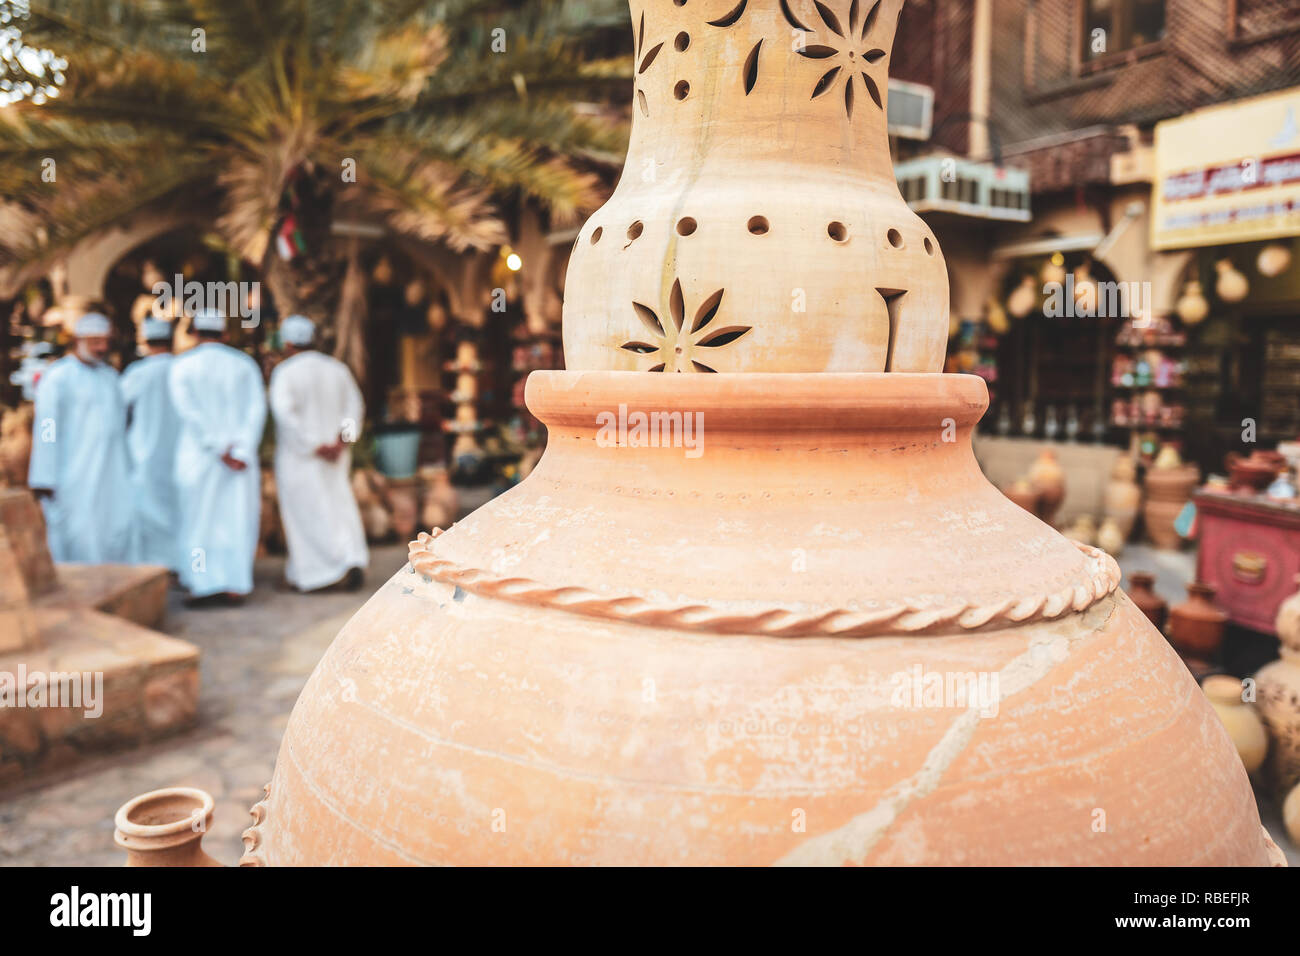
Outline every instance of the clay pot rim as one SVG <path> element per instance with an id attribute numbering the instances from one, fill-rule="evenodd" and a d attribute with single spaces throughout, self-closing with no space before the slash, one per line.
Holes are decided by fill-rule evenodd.
<path id="1" fill-rule="evenodd" d="M 205 821 L 213 816 L 215 808 L 214 798 L 203 789 L 187 787 L 169 787 L 146 792 L 133 798 L 119 808 L 114 817 L 115 826 L 122 836 L 140 838 L 157 838 L 183 834 L 201 836 L 203 832 L 193 831 L 193 813 L 167 824 L 149 825 L 130 821 L 130 814 L 147 803 L 158 799 L 183 797 L 196 801 Z"/>
<path id="2" fill-rule="evenodd" d="M 1245 703 L 1242 699 L 1243 686 L 1240 679 L 1228 674 L 1213 674 L 1204 678 L 1201 684 L 1202 690 L 1211 701 L 1222 704 L 1230 705 L 1234 704 L 1241 705 Z"/>
<path id="3" fill-rule="evenodd" d="M 922 429 L 932 432 L 937 443 L 947 418 L 960 428 L 973 427 L 988 408 L 987 384 L 978 376 L 954 373 L 845 373 L 755 372 L 700 374 L 670 374 L 633 371 L 569 371 L 541 370 L 529 374 L 524 395 L 529 410 L 547 426 L 567 426 L 596 431 L 596 411 L 618 412 L 621 403 L 631 412 L 701 412 L 710 430 L 739 432 Z"/>

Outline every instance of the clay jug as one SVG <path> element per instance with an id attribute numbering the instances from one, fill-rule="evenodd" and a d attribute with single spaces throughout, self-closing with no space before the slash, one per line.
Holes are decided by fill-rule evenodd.
<path id="1" fill-rule="evenodd" d="M 1065 497 L 1065 475 L 1057 460 L 1055 453 L 1049 449 L 1044 449 L 1030 469 L 1029 478 L 1032 487 L 1039 497 L 1039 516 L 1044 522 L 1051 524 Z"/>
<path id="2" fill-rule="evenodd" d="M 1141 498 L 1141 490 L 1136 480 L 1136 467 L 1132 458 L 1124 455 L 1117 459 L 1104 493 L 1104 511 L 1106 517 L 1113 520 L 1118 527 L 1124 540 L 1128 539 L 1136 519 Z"/>
<path id="3" fill-rule="evenodd" d="M 201 840 L 212 824 L 214 808 L 213 798 L 203 790 L 176 787 L 157 790 L 135 797 L 120 808 L 115 817 L 115 843 L 127 853 L 126 867 L 201 867 L 222 865 L 202 851 Z"/>
<path id="4" fill-rule="evenodd" d="M 1130 598 L 1157 629 L 1163 632 L 1168 612 L 1167 602 L 1154 591 L 1155 576 L 1151 573 L 1138 571 L 1132 573 L 1129 580 L 1130 586 L 1127 592 Z"/>
<path id="5" fill-rule="evenodd" d="M 445 532 L 419 536 L 404 567 L 344 626 L 304 688 L 289 719 L 270 788 L 245 839 L 248 864 L 1125 864 L 1268 864 L 1278 855 L 1260 824 L 1248 778 L 1226 735 L 1204 733 L 1212 709 L 1168 644 L 1118 590 L 1119 568 L 1107 554 L 1072 543 L 1007 499 L 981 474 L 970 441 L 989 394 L 979 376 L 942 373 L 948 285 L 935 239 L 903 203 L 889 167 L 886 69 L 901 0 L 699 0 L 682 4 L 633 0 L 636 58 L 629 168 L 610 201 L 581 228 L 567 277 L 563 328 L 568 370 L 531 373 L 525 403 L 549 431 L 545 455 L 528 477 Z M 927 704 L 919 693 L 924 674 L 997 673 L 999 689 Z M 1089 806 L 1124 822 L 1099 839 L 1086 824 Z M 790 288 L 806 290 L 810 307 L 790 322 Z M 954 441 L 939 441 L 935 427 L 948 419 Z"/>
<path id="6" fill-rule="evenodd" d="M 1188 586 L 1188 599 L 1170 609 L 1169 636 L 1171 642 L 1181 655 L 1188 659 L 1200 662 L 1210 662 L 1217 653 L 1222 642 L 1228 616 L 1214 604 L 1215 587 L 1201 582 L 1194 582 Z"/>
<path id="7" fill-rule="evenodd" d="M 1263 722 L 1253 706 L 1243 700 L 1243 684 L 1238 678 L 1223 674 L 1208 676 L 1202 683 L 1202 688 L 1229 735 L 1248 773 L 1253 773 L 1263 765 L 1268 749 L 1269 740 Z"/>
<path id="8" fill-rule="evenodd" d="M 1103 521 L 1097 533 L 1096 542 L 1100 548 L 1113 556 L 1118 557 L 1123 550 L 1125 543 L 1125 538 L 1114 518 L 1106 517 Z"/>
<path id="9" fill-rule="evenodd" d="M 1259 670 L 1256 675 L 1258 707 L 1273 741 L 1269 762 L 1269 779 L 1279 798 L 1300 783 L 1300 591 L 1283 600 L 1276 617 L 1280 657 Z M 1300 574 L 1295 583 L 1300 586 Z"/>

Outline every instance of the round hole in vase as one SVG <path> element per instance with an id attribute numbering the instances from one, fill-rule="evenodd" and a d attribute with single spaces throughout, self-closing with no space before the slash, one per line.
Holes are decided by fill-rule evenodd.
<path id="1" fill-rule="evenodd" d="M 934 246 L 932 240 L 927 236 L 923 241 L 925 251 L 928 256 L 934 256 Z"/>
<path id="2" fill-rule="evenodd" d="M 598 242 L 603 234 L 603 227 L 597 227 L 592 233 L 590 237 L 590 242 L 593 246 Z"/>
<path id="3" fill-rule="evenodd" d="M 674 41 L 675 49 L 679 52 L 685 52 L 688 48 L 690 44 L 690 37 L 689 33 L 682 31 L 677 34 Z"/>
<path id="4" fill-rule="evenodd" d="M 896 229 L 890 229 L 887 234 L 887 239 L 890 245 L 897 250 L 903 248 L 903 238 L 900 232 Z"/>
<path id="5" fill-rule="evenodd" d="M 832 221 L 827 228 L 828 235 L 836 242 L 845 242 L 848 237 L 848 233 L 847 228 L 844 223 L 837 221 Z"/>
<path id="6" fill-rule="evenodd" d="M 760 216 L 754 216 L 749 219 L 747 225 L 748 231 L 752 234 L 758 236 L 764 235 L 769 232 L 770 226 L 766 217 Z"/>
<path id="7" fill-rule="evenodd" d="M 639 238 L 643 231 L 644 227 L 643 222 L 639 220 L 632 223 L 627 230 L 627 236 L 630 241 Z"/>
<path id="8" fill-rule="evenodd" d="M 678 82 L 674 88 L 674 97 L 680 101 L 686 99 L 690 91 L 690 86 L 687 81 L 683 80 Z"/>
<path id="9" fill-rule="evenodd" d="M 685 217 L 677 221 L 676 230 L 680 236 L 689 236 L 693 234 L 699 226 L 695 218 Z"/>

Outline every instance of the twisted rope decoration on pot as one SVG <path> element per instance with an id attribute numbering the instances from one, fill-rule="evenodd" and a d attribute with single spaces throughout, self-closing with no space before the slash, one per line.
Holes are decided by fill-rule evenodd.
<path id="1" fill-rule="evenodd" d="M 689 630 L 788 637 L 809 636 L 839 636 L 848 637 L 939 632 L 945 630 L 975 630 L 991 624 L 1017 625 L 1055 618 L 1069 612 L 1081 612 L 1117 590 L 1122 574 L 1113 557 L 1098 549 L 1072 541 L 1089 560 L 1090 573 L 1087 581 L 1046 594 L 1017 597 L 982 605 L 963 604 L 940 609 L 920 608 L 904 602 L 869 611 L 842 608 L 795 610 L 775 604 L 755 610 L 729 611 L 704 604 L 672 604 L 656 602 L 637 595 L 607 595 L 577 586 L 558 587 L 522 577 L 505 577 L 484 569 L 467 567 L 435 554 L 432 543 L 443 531 L 437 528 L 431 533 L 422 533 L 408 547 L 410 567 L 428 579 L 450 584 L 480 596 L 547 607 L 589 616 L 652 626 Z"/>
<path id="2" fill-rule="evenodd" d="M 253 819 L 253 825 L 244 831 L 241 838 L 244 845 L 245 851 L 239 862 L 239 867 L 262 867 L 267 865 L 260 853 L 262 842 L 262 836 L 260 828 L 267 818 L 267 805 L 271 787 L 269 783 L 265 785 L 263 798 L 251 808 L 250 813 Z"/>

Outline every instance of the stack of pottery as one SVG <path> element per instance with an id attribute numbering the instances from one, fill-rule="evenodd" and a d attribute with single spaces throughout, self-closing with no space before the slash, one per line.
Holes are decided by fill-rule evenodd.
<path id="1" fill-rule="evenodd" d="M 1115 523 L 1124 540 L 1127 541 L 1135 524 L 1141 500 L 1141 489 L 1136 480 L 1136 465 L 1132 457 L 1124 455 L 1117 459 L 1104 493 L 1104 516 Z"/>
<path id="2" fill-rule="evenodd" d="M 1277 476 L 1287 468 L 1287 460 L 1275 451 L 1256 450 L 1247 458 L 1236 452 L 1229 453 L 1224 460 L 1234 491 L 1256 493 L 1266 490 Z"/>
<path id="3" fill-rule="evenodd" d="M 1223 724 L 1248 773 L 1255 773 L 1263 764 L 1268 750 L 1269 740 L 1264 725 L 1255 709 L 1244 697 L 1242 680 L 1228 675 L 1219 674 L 1206 677 L 1202 684 L 1202 688 L 1211 705 Z"/>
<path id="4" fill-rule="evenodd" d="M 1227 622 L 1227 614 L 1217 607 L 1214 602 L 1216 591 L 1212 585 L 1197 581 L 1188 586 L 1188 599 L 1172 608 L 1169 617 L 1169 640 L 1192 669 L 1206 669 L 1221 647 Z"/>
<path id="5" fill-rule="evenodd" d="M 1054 518 L 1065 498 L 1065 475 L 1057 460 L 1055 453 L 1049 449 L 1044 449 L 1031 468 L 1028 476 L 1030 485 L 1038 497 L 1038 516 L 1046 523 L 1052 526 Z"/>
<path id="6" fill-rule="evenodd" d="M 1168 613 L 1168 606 L 1166 601 L 1158 595 L 1154 589 L 1155 576 L 1148 572 L 1137 571 L 1130 575 L 1130 585 L 1127 592 L 1130 598 L 1157 629 L 1163 633 Z"/>
<path id="7" fill-rule="evenodd" d="M 944 260 L 932 231 L 902 201 L 889 160 L 886 69 L 902 0 L 748 0 L 728 15 L 718 4 L 632 1 L 637 66 L 627 169 L 656 168 L 656 176 L 623 175 L 609 201 L 580 229 L 568 268 L 563 321 L 567 370 L 531 373 L 526 404 L 548 429 L 548 447 L 532 475 L 447 531 L 411 542 L 410 561 L 351 619 L 327 651 L 294 706 L 272 781 L 245 837 L 248 865 L 445 864 L 1139 864 L 1266 865 L 1281 856 L 1261 825 L 1248 778 L 1226 735 L 1204 733 L 1212 709 L 1166 642 L 1120 591 L 1114 559 L 1070 542 L 1008 500 L 981 475 L 970 438 L 989 401 L 980 377 L 943 373 L 949 295 Z M 707 421 L 707 451 L 692 457 L 681 443 L 609 439 L 601 419 L 620 409 L 670 422 Z M 999 676 L 993 693 L 931 707 L 909 677 L 977 673 Z M 789 322 L 790 288 L 808 291 L 808 313 Z M 1109 828 L 1101 839 L 1087 824 L 1090 807 L 1106 807 Z M 951 422 L 956 441 L 937 441 L 936 423 Z"/>
<path id="8" fill-rule="evenodd" d="M 1161 450 L 1152 466 L 1148 469 L 1145 480 L 1146 499 L 1143 511 L 1147 531 L 1156 547 L 1167 550 L 1176 550 L 1182 545 L 1182 538 L 1175 527 L 1175 521 L 1193 493 L 1199 479 L 1199 470 L 1193 465 L 1184 465 L 1174 446 L 1165 445 Z"/>
<path id="9" fill-rule="evenodd" d="M 1280 658 L 1260 669 L 1256 675 L 1259 709 L 1271 735 L 1273 744 L 1269 765 L 1269 777 L 1280 799 L 1300 783 L 1300 592 L 1281 602 L 1276 619 Z M 1300 586 L 1300 575 L 1295 581 Z"/>

